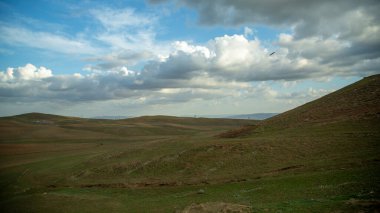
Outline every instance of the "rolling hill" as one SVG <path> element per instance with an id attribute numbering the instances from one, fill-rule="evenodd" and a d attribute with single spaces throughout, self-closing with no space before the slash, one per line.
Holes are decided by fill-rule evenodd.
<path id="1" fill-rule="evenodd" d="M 356 125 L 358 129 L 364 128 L 380 128 L 380 75 L 374 75 L 363 79 L 353 84 L 320 98 L 288 111 L 274 116 L 264 120 L 252 126 L 239 128 L 222 133 L 219 136 L 223 138 L 233 138 L 251 135 L 255 133 L 262 133 L 266 131 L 272 132 L 291 131 L 299 131 L 300 129 L 321 127 L 324 126 L 327 131 L 329 125 L 333 129 L 337 126 L 351 126 L 352 129 Z"/>
<path id="2" fill-rule="evenodd" d="M 261 123 L 261 126 L 272 128 L 285 128 L 316 124 L 317 125 L 321 125 L 330 123 L 347 121 L 380 119 L 380 75 L 375 75 L 373 76 L 367 77 L 355 83 L 344 88 L 301 106 L 268 119 Z"/>
<path id="3" fill-rule="evenodd" d="M 38 141 L 68 139 L 77 140 L 92 140 L 96 139 L 123 140 L 128 136 L 128 138 L 135 137 L 182 135 L 194 134 L 206 132 L 216 132 L 253 123 L 257 123 L 257 121 L 250 121 L 234 119 L 220 119 L 198 118 L 175 117 L 169 116 L 146 116 L 134 118 L 116 120 L 98 119 L 89 119 L 74 117 L 69 117 L 45 114 L 41 113 L 28 113 L 26 114 L 0 118 L 0 142 L 8 142 L 27 139 L 31 141 Z"/>
<path id="4" fill-rule="evenodd" d="M 196 209 L 205 211 L 213 208 L 223 212 L 235 207 L 244 212 L 376 212 L 380 203 L 380 126 L 379 107 L 380 75 L 369 77 L 317 100 L 263 121 L 226 119 L 187 118 L 164 116 L 146 116 L 121 120 L 85 119 L 32 113 L 0 119 L 0 201 L 2 212 L 59 212 L 186 212 Z M 232 137 L 214 137 L 222 133 Z"/>
<path id="5" fill-rule="evenodd" d="M 245 114 L 233 115 L 227 116 L 227 118 L 240 119 L 247 119 L 262 120 L 267 119 L 274 116 L 280 114 L 278 113 L 255 113 L 251 114 Z"/>

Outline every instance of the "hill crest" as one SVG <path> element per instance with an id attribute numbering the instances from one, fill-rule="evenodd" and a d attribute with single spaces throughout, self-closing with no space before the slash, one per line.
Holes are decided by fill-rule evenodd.
<path id="1" fill-rule="evenodd" d="M 320 98 L 295 108 L 263 121 L 260 125 L 272 128 L 281 128 L 294 127 L 303 125 L 328 123 L 342 121 L 351 120 L 374 119 L 380 119 L 380 75 L 375 75 L 373 76 L 366 77 L 361 80 Z"/>

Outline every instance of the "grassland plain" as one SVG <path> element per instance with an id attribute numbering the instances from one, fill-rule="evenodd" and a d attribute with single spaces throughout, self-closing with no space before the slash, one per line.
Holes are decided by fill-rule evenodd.
<path id="1" fill-rule="evenodd" d="M 0 118 L 0 162 L 1 212 L 198 212 L 208 209 L 221 211 L 236 207 L 235 211 L 262 212 L 379 212 L 380 205 L 380 76 L 372 76 L 319 99 L 264 121 L 226 119 L 184 118 L 165 116 L 149 116 L 120 120 L 85 119 L 33 113 L 16 116 Z"/>

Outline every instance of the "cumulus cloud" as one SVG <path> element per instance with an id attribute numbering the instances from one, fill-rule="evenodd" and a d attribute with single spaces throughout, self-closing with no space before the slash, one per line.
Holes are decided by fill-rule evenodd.
<path id="1" fill-rule="evenodd" d="M 250 39 L 243 35 L 228 35 L 217 37 L 202 45 L 181 41 L 176 41 L 171 45 L 172 51 L 167 57 L 153 57 L 150 52 L 117 51 L 104 56 L 87 59 L 98 64 L 87 68 L 92 71 L 88 74 L 53 75 L 52 71 L 44 67 L 38 68 L 31 64 L 16 68 L 10 68 L 0 73 L 0 92 L 2 100 L 15 98 L 26 101 L 31 100 L 63 100 L 76 102 L 106 100 L 127 99 L 133 99 L 140 100 L 143 96 L 145 103 L 181 102 L 199 99 L 216 99 L 224 96 L 239 97 L 260 97 L 280 99 L 282 97 L 301 97 L 296 94 L 282 94 L 264 84 L 251 84 L 257 82 L 273 80 L 282 82 L 314 78 L 323 78 L 330 76 L 370 75 L 378 72 L 377 68 L 380 64 L 380 58 L 359 60 L 352 62 L 329 60 L 329 58 L 337 58 L 345 52 L 347 48 L 351 48 L 351 43 L 334 38 L 324 39 L 317 37 L 311 37 L 296 40 L 293 34 L 280 34 L 277 43 L 278 49 L 274 55 L 269 56 L 269 52 L 258 38 Z M 149 58 L 149 62 L 139 71 L 131 70 L 126 67 L 130 65 Z M 308 91 L 309 96 L 312 97 L 312 91 Z"/>
<path id="2" fill-rule="evenodd" d="M 38 68 L 35 66 L 31 64 L 27 64 L 23 67 L 13 68 L 9 68 L 4 72 L 0 72 L 0 81 L 3 82 L 17 80 L 27 80 L 40 79 L 47 78 L 52 76 L 52 71 L 42 66 Z"/>
<path id="3" fill-rule="evenodd" d="M 277 105 L 286 108 L 309 101 L 329 92 L 330 90 L 315 89 L 299 90 L 292 92 L 276 88 L 284 82 L 278 81 L 241 82 L 223 78 L 205 73 L 201 73 L 188 78 L 168 78 L 157 73 L 148 75 L 147 73 L 130 70 L 125 67 L 105 72 L 94 72 L 84 75 L 80 73 L 60 75 L 54 75 L 52 71 L 44 67 L 37 67 L 29 63 L 22 67 L 12 68 L 0 72 L 0 101 L 2 105 L 2 112 L 12 111 L 12 106 L 19 111 L 25 112 L 35 109 L 39 110 L 43 109 L 47 112 L 57 113 L 57 109 L 64 114 L 70 114 L 70 109 L 80 116 L 85 115 L 94 115 L 105 113 L 100 109 L 113 109 L 118 112 L 131 114 L 131 109 L 140 114 L 146 109 L 145 113 L 168 113 L 165 107 L 169 107 L 172 113 L 184 113 L 184 109 L 202 112 L 205 105 L 210 107 L 223 106 L 220 110 L 216 109 L 212 113 L 225 113 L 225 109 L 232 110 L 243 109 L 248 112 L 252 110 L 267 111 L 278 111 Z M 86 113 L 82 110 L 85 105 Z"/>
<path id="4" fill-rule="evenodd" d="M 4 43 L 21 45 L 68 54 L 74 53 L 91 54 L 85 60 L 90 63 L 85 69 L 90 71 L 86 75 L 78 74 L 54 75 L 50 69 L 29 64 L 16 68 L 9 68 L 0 72 L 0 102 L 66 101 L 73 103 L 124 100 L 131 105 L 158 105 L 188 102 L 192 100 L 225 100 L 225 102 L 245 99 L 254 100 L 298 100 L 302 102 L 316 98 L 331 91 L 311 88 L 304 91 L 285 92 L 274 88 L 266 82 L 276 82 L 288 88 L 304 79 L 320 79 L 332 76 L 364 76 L 379 73 L 380 59 L 380 44 L 379 5 L 376 1 L 365 0 L 360 2 L 351 0 L 341 1 L 260 1 L 250 0 L 228 1 L 223 0 L 209 1 L 198 1 L 176 0 L 180 4 L 194 8 L 199 12 L 199 22 L 206 25 L 254 26 L 256 24 L 265 24 L 287 30 L 272 42 L 270 52 L 268 46 L 255 36 L 255 31 L 251 28 L 245 27 L 241 35 L 221 35 L 201 44 L 183 41 L 175 41 L 170 44 L 156 40 L 157 17 L 136 12 L 132 9 L 113 9 L 107 8 L 90 10 L 91 16 L 103 29 L 94 33 L 91 41 L 101 42 L 99 46 L 106 46 L 108 51 L 100 51 L 85 40 L 44 32 L 37 32 L 24 28 L 0 24 L 0 38 Z M 129 67 L 140 64 L 142 70 L 131 70 Z M 151 0 L 156 3 L 166 0 Z M 273 47 L 276 53 L 270 56 Z"/>
<path id="5" fill-rule="evenodd" d="M 229 81 L 238 81 L 243 82 L 273 80 L 292 80 L 312 78 L 319 78 L 333 75 L 340 76 L 346 76 L 355 75 L 363 76 L 377 73 L 374 65 L 378 64 L 378 59 L 364 59 L 353 61 L 350 59 L 333 60 L 342 56 L 352 45 L 348 42 L 342 41 L 333 38 L 327 39 L 322 39 L 319 37 L 311 37 L 295 41 L 294 36 L 290 34 L 280 34 L 277 42 L 278 48 L 275 55 L 269 56 L 269 52 L 258 38 L 249 39 L 242 35 L 236 35 L 217 37 L 211 40 L 205 45 L 193 45 L 183 41 L 174 43 L 176 50 L 171 53 L 167 58 L 161 61 L 153 61 L 144 67 L 142 74 L 147 76 L 150 75 L 160 79 L 190 79 L 196 76 L 208 76 L 213 78 L 222 79 Z M 352 69 L 357 67 L 361 69 Z"/>
<path id="6" fill-rule="evenodd" d="M 353 0 L 324 1 L 305 1 L 301 0 L 283 1 L 270 1 L 248 0 L 230 1 L 220 0 L 210 1 L 176 0 L 177 4 L 195 9 L 199 14 L 199 23 L 206 25 L 238 26 L 251 25 L 265 25 L 284 30 L 290 30 L 291 32 L 280 34 L 278 40 L 273 42 L 277 54 L 270 58 L 266 57 L 265 49 L 258 41 L 246 39 L 252 32 L 249 28 L 245 28 L 245 38 L 238 36 L 233 37 L 229 36 L 216 38 L 212 41 L 215 45 L 209 50 L 217 54 L 211 63 L 211 67 L 235 79 L 248 80 L 298 79 L 331 75 L 356 75 L 363 76 L 378 73 L 374 68 L 378 63 L 380 52 L 380 3 L 374 0 L 357 1 Z M 150 1 L 155 4 L 164 1 Z"/>
<path id="7" fill-rule="evenodd" d="M 215 81 L 214 79 L 200 78 L 196 78 L 184 81 L 169 79 L 155 79 L 156 76 L 150 76 L 130 70 L 124 67 L 119 70 L 82 75 L 77 73 L 68 75 L 53 75 L 51 70 L 44 67 L 36 68 L 33 64 L 28 64 L 23 67 L 13 68 L 8 68 L 6 71 L 0 72 L 0 100 L 5 100 L 10 101 L 15 98 L 19 101 L 28 101 L 61 100 L 74 102 L 93 101 L 100 101 L 130 98 L 137 99 L 144 97 L 149 97 L 148 101 L 152 103 L 164 100 L 171 102 L 180 102 L 213 97 L 217 98 L 217 94 L 221 95 L 220 88 L 237 89 L 246 87 L 242 84 Z"/>

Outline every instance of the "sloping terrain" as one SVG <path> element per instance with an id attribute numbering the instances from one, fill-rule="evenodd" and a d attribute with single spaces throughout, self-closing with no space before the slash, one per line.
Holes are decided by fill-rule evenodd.
<path id="1" fill-rule="evenodd" d="M 0 174 L 1 200 L 0 205 L 2 212 L 22 212 L 26 209 L 30 212 L 179 212 L 213 209 L 226 209 L 240 206 L 255 212 L 377 212 L 380 202 L 380 159 L 379 76 L 372 76 L 317 100 L 259 123 L 251 120 L 184 118 L 161 116 L 149 116 L 120 120 L 97 120 L 34 114 L 0 118 Z"/>
<path id="2" fill-rule="evenodd" d="M 108 140 L 116 139 L 123 140 L 126 136 L 130 137 L 137 136 L 160 136 L 178 135 L 195 134 L 199 132 L 205 132 L 209 131 L 214 132 L 253 123 L 258 123 L 255 121 L 251 121 L 231 119 L 186 118 L 163 116 L 148 116 L 119 120 L 91 119 L 85 119 L 81 118 L 60 116 L 38 113 L 30 113 L 26 114 L 0 118 L 0 142 L 23 140 L 27 139 L 32 141 L 68 139 L 75 140 L 110 139 Z"/>
<path id="3" fill-rule="evenodd" d="M 353 84 L 320 98 L 288 111 L 259 122 L 251 126 L 246 126 L 235 129 L 229 130 L 218 135 L 218 137 L 225 138 L 235 138 L 265 132 L 277 134 L 283 131 L 299 131 L 306 128 L 319 128 L 323 127 L 328 130 L 328 125 L 334 126 L 351 126 L 357 124 L 357 128 L 375 128 L 379 127 L 380 113 L 380 75 L 374 75 L 363 79 Z"/>
<path id="4" fill-rule="evenodd" d="M 268 119 L 262 122 L 261 126 L 278 129 L 283 128 L 296 127 L 315 124 L 322 125 L 327 123 L 340 122 L 351 120 L 380 119 L 380 75 L 367 77 L 355 83 L 321 98 L 281 114 Z"/>

